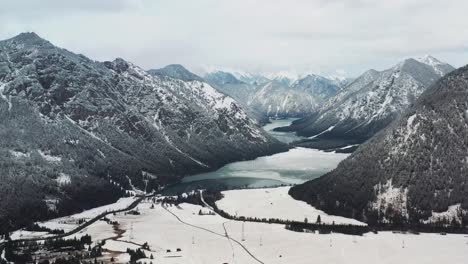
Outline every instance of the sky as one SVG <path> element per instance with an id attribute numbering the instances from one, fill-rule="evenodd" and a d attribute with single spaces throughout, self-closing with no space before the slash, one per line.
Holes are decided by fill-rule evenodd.
<path id="1" fill-rule="evenodd" d="M 120 56 L 146 69 L 159 68 L 169 64 L 179 63 L 198 74 L 215 69 L 270 74 L 280 72 L 287 74 L 301 74 L 312 73 L 325 75 L 354 77 L 371 68 L 381 70 L 388 68 L 406 58 L 429 54 L 456 67 L 468 64 L 468 0 L 252 0 L 69 0 L 2 0 L 0 11 L 0 39 L 6 39 L 23 32 L 34 32 L 56 45 L 99 61 L 112 60 Z"/>

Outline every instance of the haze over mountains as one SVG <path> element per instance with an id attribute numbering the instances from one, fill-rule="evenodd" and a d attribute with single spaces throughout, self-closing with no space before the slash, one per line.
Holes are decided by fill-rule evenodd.
<path id="1" fill-rule="evenodd" d="M 352 217 L 372 223 L 382 222 L 396 224 L 429 222 L 455 226 L 464 225 L 468 222 L 468 177 L 468 65 L 448 74 L 433 85 L 420 96 L 399 119 L 359 148 L 333 171 L 320 178 L 292 188 L 290 194 L 297 199 L 303 200 L 330 213 Z M 440 67 L 451 69 L 436 62 L 436 69 Z M 417 61 L 409 61 L 410 65 L 416 65 Z"/>
<path id="2" fill-rule="evenodd" d="M 286 146 L 269 135 L 247 116 L 240 105 L 231 98 L 218 92 L 208 84 L 175 66 L 166 67 L 165 72 L 147 72 L 135 65 L 122 59 L 105 62 L 97 62 L 57 47 L 33 33 L 24 33 L 0 43 L 0 165 L 2 169 L 0 193 L 0 231 L 20 226 L 34 219 L 40 219 L 53 215 L 63 214 L 113 201 L 121 194 L 121 187 L 127 189 L 137 188 L 149 190 L 179 179 L 185 175 L 215 169 L 229 162 L 246 159 L 287 150 Z M 178 79 L 167 77 L 168 73 L 178 75 Z M 22 217 L 27 210 L 31 218 Z"/>

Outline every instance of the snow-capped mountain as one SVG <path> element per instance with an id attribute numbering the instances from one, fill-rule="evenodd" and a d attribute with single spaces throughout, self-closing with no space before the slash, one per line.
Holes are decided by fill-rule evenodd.
<path id="1" fill-rule="evenodd" d="M 251 85 L 258 86 L 262 85 L 270 81 L 272 81 L 262 74 L 258 74 L 246 72 L 235 71 L 231 73 L 239 80 L 245 83 L 247 83 Z"/>
<path id="2" fill-rule="evenodd" d="M 296 131 L 300 135 L 313 138 L 312 142 L 304 144 L 312 144 L 316 147 L 327 148 L 336 147 L 351 144 L 361 143 L 371 137 L 394 120 L 426 89 L 439 78 L 454 69 L 451 65 L 442 63 L 431 57 L 427 57 L 423 60 L 408 59 L 389 69 L 381 72 L 371 70 L 366 72 L 340 91 L 321 107 L 319 111 L 307 117 L 297 121 L 290 127 L 282 128 L 282 130 Z"/>
<path id="3" fill-rule="evenodd" d="M 289 85 L 282 81 L 273 80 L 258 88 L 258 89 L 249 102 L 249 106 L 260 111 L 265 113 L 270 117 L 280 118 L 291 117 L 301 117 L 316 111 L 329 97 L 334 95 L 340 89 L 332 81 L 323 77 L 315 75 L 309 75 L 296 81 Z"/>
<path id="4" fill-rule="evenodd" d="M 433 57 L 429 55 L 425 55 L 425 56 L 415 59 L 418 60 L 420 62 L 430 66 L 440 75 L 444 75 L 448 72 L 452 71 L 453 69 L 454 68 L 450 65 L 446 63 L 440 61 Z"/>
<path id="5" fill-rule="evenodd" d="M 258 120 L 267 117 L 278 118 L 297 117 L 301 117 L 317 110 L 327 99 L 335 94 L 340 88 L 334 81 L 321 76 L 310 74 L 294 81 L 288 75 L 282 74 L 271 75 L 272 79 L 263 78 L 263 85 L 256 81 L 245 82 L 238 79 L 232 74 L 227 72 L 217 71 L 208 74 L 204 76 L 206 80 L 220 91 L 234 98 L 250 113 L 254 113 L 253 117 Z M 260 80 L 257 75 L 256 80 Z M 249 76 L 255 76 L 250 74 Z"/>
<path id="6" fill-rule="evenodd" d="M 137 66 L 122 59 L 100 63 L 57 47 L 33 33 L 24 33 L 0 43 L 0 151 L 2 171 L 0 193 L 2 204 L 0 211 L 0 227 L 11 228 L 9 219 L 14 219 L 27 208 L 32 208 L 31 217 L 38 218 L 47 215 L 47 207 L 52 200 L 59 213 L 67 213 L 114 199 L 109 193 L 116 186 L 130 188 L 150 189 L 175 181 L 188 174 L 215 169 L 229 162 L 251 158 L 286 150 L 286 146 L 274 139 L 256 125 L 233 99 L 219 92 L 207 83 L 196 79 L 185 82 L 187 75 L 179 66 L 171 66 L 168 74 L 150 74 Z M 12 222 L 19 224 L 25 223 L 21 221 Z M 167 77 L 173 74 L 178 78 Z"/>
<path id="7" fill-rule="evenodd" d="M 290 194 L 297 199 L 304 200 L 329 213 L 350 216 L 373 223 L 378 221 L 399 224 L 407 222 L 412 223 L 434 223 L 459 225 L 468 221 L 468 173 L 468 79 L 468 65 L 446 75 L 429 88 L 404 113 L 401 117 L 360 147 L 334 170 L 320 178 L 292 188 Z"/>
<path id="8" fill-rule="evenodd" d="M 195 74 L 194 74 L 186 69 L 186 68 L 179 64 L 170 64 L 172 65 L 168 65 L 163 68 L 159 69 L 154 69 L 148 70 L 148 74 L 149 73 L 153 75 L 165 76 L 186 81 L 203 81 L 203 79 Z"/>
<path id="9" fill-rule="evenodd" d="M 268 122 L 268 118 L 266 114 L 258 110 L 251 108 L 248 104 L 251 99 L 258 89 L 256 83 L 252 84 L 241 81 L 232 74 L 228 72 L 216 71 L 205 75 L 204 78 L 208 83 L 214 87 L 219 91 L 231 97 L 237 101 L 244 109 L 250 117 L 257 121 L 258 124 L 264 124 Z"/>
<path id="10" fill-rule="evenodd" d="M 265 75 L 269 80 L 274 81 L 281 84 L 285 86 L 289 86 L 300 78 L 300 75 L 298 74 L 294 71 L 283 70 L 278 72 L 270 73 L 265 74 Z"/>
<path id="11" fill-rule="evenodd" d="M 335 81 L 318 75 L 313 74 L 309 74 L 304 77 L 296 81 L 291 84 L 291 90 L 297 90 L 304 91 L 314 95 L 317 101 L 320 101 L 320 105 L 325 100 L 335 95 L 340 89 L 340 88 Z"/>

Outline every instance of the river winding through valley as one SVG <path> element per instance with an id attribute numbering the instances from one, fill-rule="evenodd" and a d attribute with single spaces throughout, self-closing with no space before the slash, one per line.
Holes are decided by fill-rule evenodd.
<path id="1" fill-rule="evenodd" d="M 271 187 L 285 185 L 299 184 L 319 177 L 335 168 L 341 160 L 345 159 L 350 154 L 336 153 L 304 148 L 294 148 L 286 152 L 257 158 L 254 160 L 234 162 L 226 165 L 216 171 L 185 177 L 182 182 L 166 189 L 164 194 L 171 195 L 198 189 L 208 189 L 219 190 L 245 188 L 252 188 Z M 301 139 L 295 133 L 287 132 L 279 132 L 273 131 L 274 128 L 288 125 L 296 119 L 291 118 L 289 119 L 273 120 L 268 124 L 263 127 L 266 131 L 279 140 L 288 143 Z"/>

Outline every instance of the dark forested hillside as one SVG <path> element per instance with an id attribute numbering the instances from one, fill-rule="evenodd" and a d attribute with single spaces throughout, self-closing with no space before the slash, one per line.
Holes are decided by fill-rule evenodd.
<path id="1" fill-rule="evenodd" d="M 361 146 L 334 170 L 320 178 L 292 188 L 289 193 L 295 198 L 306 201 L 311 204 L 330 213 L 352 217 L 370 222 L 404 223 L 435 222 L 461 224 L 467 225 L 468 196 L 468 65 L 447 75 L 433 85 L 405 112 L 399 120 Z"/>
<path id="2" fill-rule="evenodd" d="M 101 63 L 57 47 L 33 33 L 24 33 L 0 43 L 0 232 L 20 226 L 31 220 L 64 213 L 115 201 L 122 193 L 122 189 L 140 188 L 150 190 L 177 180 L 186 175 L 215 169 L 229 162 L 253 158 L 258 156 L 286 150 L 286 146 L 271 137 L 254 123 L 233 99 L 218 92 L 208 84 L 198 80 L 183 80 L 160 75 L 151 75 L 140 68 L 122 59 Z"/>

